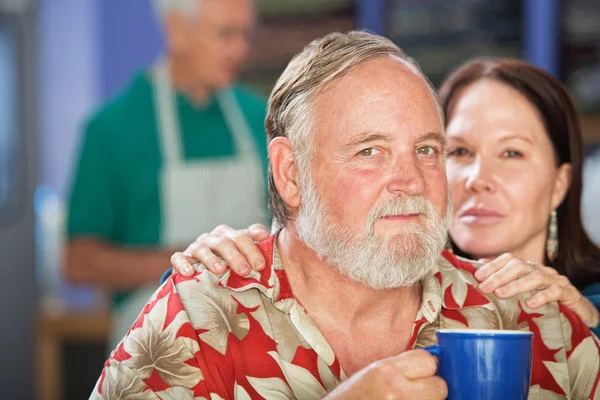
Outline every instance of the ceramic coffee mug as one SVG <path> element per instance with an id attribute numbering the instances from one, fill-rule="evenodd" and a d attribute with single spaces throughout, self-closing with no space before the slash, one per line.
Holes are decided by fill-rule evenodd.
<path id="1" fill-rule="evenodd" d="M 473 329 L 453 330 L 436 330 L 437 344 L 424 349 L 439 358 L 438 375 L 447 382 L 449 393 L 448 400 L 468 400 L 472 399 L 501 400 L 523 400 L 527 399 L 531 379 L 532 357 L 532 343 L 533 333 L 529 332 L 502 330 L 477 330 Z"/>

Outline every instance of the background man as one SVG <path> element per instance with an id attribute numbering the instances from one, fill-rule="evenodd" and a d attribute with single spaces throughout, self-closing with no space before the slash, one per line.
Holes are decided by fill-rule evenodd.
<path id="1" fill-rule="evenodd" d="M 167 50 L 163 59 L 140 75 L 118 96 L 107 103 L 92 117 L 87 126 L 71 194 L 68 228 L 70 239 L 68 251 L 68 274 L 72 281 L 96 284 L 118 292 L 114 299 L 116 327 L 112 345 L 123 337 L 156 287 L 159 277 L 168 265 L 172 249 L 180 247 L 194 238 L 194 232 L 228 221 L 239 227 L 258 219 L 267 221 L 265 174 L 266 147 L 264 130 L 265 104 L 262 97 L 234 83 L 249 51 L 249 38 L 255 22 L 255 13 L 252 0 L 156 0 L 155 4 L 166 38 Z M 211 187 L 210 191 L 201 191 L 199 187 Z"/>

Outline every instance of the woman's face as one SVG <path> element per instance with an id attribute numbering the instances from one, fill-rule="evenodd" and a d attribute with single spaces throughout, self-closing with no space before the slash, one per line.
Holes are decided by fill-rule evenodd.
<path id="1" fill-rule="evenodd" d="M 566 164 L 557 168 L 553 148 L 538 111 L 522 94 L 507 85 L 491 79 L 484 79 L 470 85 L 460 93 L 450 114 L 447 129 L 448 144 L 447 169 L 448 180 L 454 199 L 454 221 L 449 232 L 456 245 L 474 258 L 494 257 L 508 251 L 525 259 L 541 262 L 543 258 L 549 214 L 563 201 L 570 182 L 570 166 Z"/>

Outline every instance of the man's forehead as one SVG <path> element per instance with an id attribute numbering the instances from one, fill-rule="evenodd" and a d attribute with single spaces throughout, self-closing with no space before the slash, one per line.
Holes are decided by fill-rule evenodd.
<path id="1" fill-rule="evenodd" d="M 353 68 L 338 80 L 338 86 L 345 87 L 349 84 L 356 83 L 364 83 L 365 81 L 374 82 L 383 82 L 392 83 L 396 85 L 408 85 L 421 84 L 424 82 L 422 76 L 416 67 L 397 57 L 391 56 L 386 56 L 368 60 Z"/>
<path id="2" fill-rule="evenodd" d="M 443 124 L 438 111 L 436 101 L 426 82 L 414 69 L 410 69 L 403 63 L 391 58 L 370 61 L 360 66 L 335 82 L 317 96 L 315 106 L 315 125 L 324 127 L 329 131 L 341 131 L 339 141 L 348 142 L 353 140 L 351 136 L 366 132 L 383 132 L 391 134 L 410 129 L 417 136 L 432 132 L 443 135 Z"/>
<path id="3" fill-rule="evenodd" d="M 199 18 L 207 21 L 216 23 L 229 21 L 237 16 L 246 15 L 254 17 L 255 12 L 254 7 L 254 0 L 197 0 L 199 3 Z"/>
<path id="4" fill-rule="evenodd" d="M 345 139 L 345 143 L 344 147 L 351 149 L 353 147 L 377 141 L 391 142 L 399 138 L 394 132 L 376 131 L 359 131 L 349 133 Z M 435 142 L 443 146 L 446 144 L 446 137 L 442 132 L 436 131 L 429 131 L 415 135 L 412 139 L 416 142 Z"/>
<path id="5" fill-rule="evenodd" d="M 395 101 L 400 104 L 418 101 L 435 106 L 436 101 L 433 93 L 424 77 L 414 68 L 396 58 L 386 57 L 368 61 L 358 66 L 339 78 L 329 83 L 317 96 L 317 101 L 321 99 L 321 103 L 334 104 L 344 103 L 348 104 L 357 103 L 367 105 L 380 103 L 386 95 L 390 101 Z"/>

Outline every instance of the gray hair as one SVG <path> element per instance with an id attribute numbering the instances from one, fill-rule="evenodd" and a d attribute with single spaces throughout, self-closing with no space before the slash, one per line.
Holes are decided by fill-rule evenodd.
<path id="1" fill-rule="evenodd" d="M 443 115 L 435 90 L 416 62 L 406 55 L 397 45 L 387 38 L 361 31 L 352 31 L 346 34 L 333 33 L 312 42 L 292 59 L 276 83 L 270 95 L 265 125 L 269 142 L 276 137 L 285 137 L 289 139 L 294 149 L 299 168 L 306 170 L 309 166 L 311 144 L 310 135 L 313 127 L 312 106 L 315 96 L 333 81 L 344 76 L 353 69 L 371 60 L 386 57 L 395 57 L 425 79 L 435 99 L 441 117 Z M 283 226 L 290 220 L 291 212 L 276 189 L 271 166 L 269 166 L 268 178 L 269 182 L 269 206 L 278 225 Z"/>
<path id="2" fill-rule="evenodd" d="M 171 12 L 177 12 L 185 16 L 195 16 L 198 11 L 200 0 L 153 0 L 154 6 L 155 11 L 161 22 L 167 14 Z"/>

